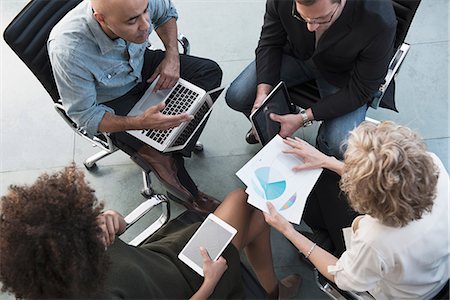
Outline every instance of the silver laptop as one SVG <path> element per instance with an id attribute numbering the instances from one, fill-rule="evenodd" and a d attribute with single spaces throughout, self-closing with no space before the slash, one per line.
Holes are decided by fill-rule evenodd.
<path id="1" fill-rule="evenodd" d="M 195 117 L 191 121 L 182 123 L 179 127 L 166 130 L 144 129 L 146 130 L 129 130 L 128 133 L 161 152 L 167 152 L 180 150 L 184 148 L 209 114 L 215 101 L 224 89 L 220 88 L 208 92 L 180 78 L 173 88 L 164 90 L 159 90 L 154 93 L 153 90 L 157 80 L 152 83 L 145 93 L 128 114 L 128 116 L 134 116 L 142 114 L 148 108 L 163 101 L 167 104 L 161 113 L 168 115 L 174 115 L 186 112 Z"/>

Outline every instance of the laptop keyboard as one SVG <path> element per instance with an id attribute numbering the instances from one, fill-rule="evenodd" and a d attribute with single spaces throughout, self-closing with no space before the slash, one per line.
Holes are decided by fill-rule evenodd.
<path id="1" fill-rule="evenodd" d="M 191 136 L 209 109 L 209 104 L 205 101 L 198 111 L 195 115 L 193 120 L 190 121 L 183 131 L 178 137 L 174 144 L 174 146 L 176 146 L 183 145 Z"/>
<path id="2" fill-rule="evenodd" d="M 182 84 L 177 84 L 168 97 L 165 102 L 166 104 L 165 108 L 162 111 L 163 114 L 168 115 L 176 115 L 187 111 L 199 94 L 181 85 Z M 163 144 L 169 136 L 173 129 L 174 128 L 166 130 L 158 130 L 152 129 L 148 130 L 144 130 L 141 132 L 159 144 Z"/>

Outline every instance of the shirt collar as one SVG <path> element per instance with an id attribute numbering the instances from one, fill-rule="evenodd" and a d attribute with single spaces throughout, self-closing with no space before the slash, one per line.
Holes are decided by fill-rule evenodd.
<path id="1" fill-rule="evenodd" d="M 97 42 L 98 45 L 102 54 L 105 54 L 110 51 L 117 47 L 117 45 L 121 44 L 125 44 L 125 40 L 124 42 L 123 39 L 119 38 L 115 40 L 110 39 L 103 30 L 98 22 L 93 15 L 93 10 L 89 0 L 86 9 L 87 24 L 90 29 L 93 36 Z"/>

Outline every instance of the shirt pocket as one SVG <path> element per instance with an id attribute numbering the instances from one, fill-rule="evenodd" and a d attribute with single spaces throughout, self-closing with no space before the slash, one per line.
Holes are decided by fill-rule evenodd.
<path id="1" fill-rule="evenodd" d="M 97 78 L 99 86 L 108 87 L 116 87 L 123 86 L 129 83 L 130 79 L 129 73 L 132 71 L 130 66 L 125 62 L 120 62 L 112 66 L 108 66 L 102 69 L 98 74 Z"/>

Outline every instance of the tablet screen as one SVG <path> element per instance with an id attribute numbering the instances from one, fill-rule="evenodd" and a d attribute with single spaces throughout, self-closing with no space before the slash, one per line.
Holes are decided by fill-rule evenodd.
<path id="1" fill-rule="evenodd" d="M 199 251 L 200 246 L 204 247 L 208 252 L 209 255 L 212 260 L 217 260 L 236 233 L 235 229 L 211 213 L 195 233 L 180 253 L 178 257 L 184 262 L 198 273 L 203 276 L 203 259 Z"/>
<path id="2" fill-rule="evenodd" d="M 290 102 L 286 87 L 281 81 L 267 97 L 264 101 L 260 108 L 253 113 L 251 117 L 251 120 L 257 132 L 260 141 L 262 145 L 266 145 L 273 137 L 279 133 L 280 129 L 280 123 L 273 121 L 269 117 L 271 113 L 282 115 L 288 114 L 293 112 L 293 106 Z"/>

